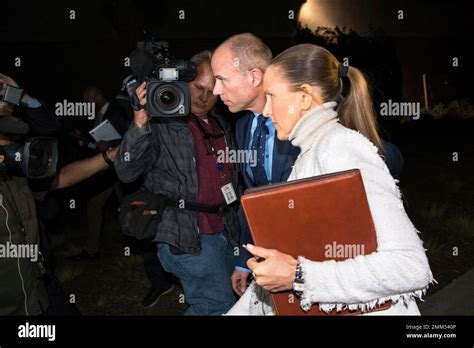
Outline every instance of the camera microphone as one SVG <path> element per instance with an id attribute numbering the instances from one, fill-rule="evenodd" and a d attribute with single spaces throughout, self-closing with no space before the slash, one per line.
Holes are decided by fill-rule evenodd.
<path id="1" fill-rule="evenodd" d="M 140 79 L 138 80 L 143 80 L 153 72 L 154 66 L 154 57 L 152 53 L 148 50 L 141 48 L 134 50 L 130 55 L 130 68 L 135 75 Z"/>

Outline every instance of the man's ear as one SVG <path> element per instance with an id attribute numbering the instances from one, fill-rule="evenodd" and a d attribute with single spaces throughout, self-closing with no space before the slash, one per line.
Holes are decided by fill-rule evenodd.
<path id="1" fill-rule="evenodd" d="M 256 68 L 250 70 L 250 75 L 252 79 L 252 83 L 254 87 L 256 87 L 263 83 L 263 78 L 264 74 L 260 69 Z"/>

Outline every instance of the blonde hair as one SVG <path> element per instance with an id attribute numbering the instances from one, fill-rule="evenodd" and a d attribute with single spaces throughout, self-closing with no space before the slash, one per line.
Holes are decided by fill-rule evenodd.
<path id="1" fill-rule="evenodd" d="M 360 70 L 352 66 L 348 66 L 347 77 L 350 83 L 347 96 L 343 97 L 343 80 L 339 75 L 340 63 L 334 55 L 324 48 L 313 44 L 300 44 L 287 49 L 275 57 L 270 65 L 278 67 L 283 76 L 290 84 L 293 90 L 299 90 L 304 83 L 320 88 L 324 102 L 334 101 L 338 102 L 337 110 L 341 124 L 348 128 L 358 131 L 371 141 L 379 150 L 379 154 L 383 154 L 383 148 L 378 132 L 376 118 L 368 84 L 364 76 Z"/>

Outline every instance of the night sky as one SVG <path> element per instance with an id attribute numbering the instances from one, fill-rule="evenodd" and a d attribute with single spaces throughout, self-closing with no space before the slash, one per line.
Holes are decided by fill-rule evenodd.
<path id="1" fill-rule="evenodd" d="M 237 1 L 158 1 L 130 0 L 122 1 L 101 0 L 97 1 L 16 1 L 2 3 L 0 27 L 0 71 L 13 76 L 30 92 L 50 102 L 55 102 L 64 98 L 76 99 L 84 85 L 97 84 L 113 94 L 129 71 L 123 65 L 123 60 L 135 46 L 135 41 L 153 37 L 157 40 L 169 40 L 173 55 L 182 58 L 187 58 L 201 50 L 214 47 L 225 38 L 236 33 L 249 31 L 263 38 L 275 54 L 292 45 L 292 41 L 299 17 L 303 24 L 313 28 L 319 25 L 336 25 L 352 28 L 362 35 L 366 35 L 370 28 L 377 28 L 398 41 L 398 54 L 406 72 L 411 75 L 419 75 L 422 68 L 430 67 L 433 71 L 445 73 L 450 57 L 458 54 L 466 58 L 461 61 L 461 70 L 472 57 L 470 46 L 465 43 L 472 41 L 472 25 L 468 19 L 467 2 L 459 1 L 401 1 L 339 0 Z M 419 81 L 411 81 L 404 86 L 404 91 L 412 96 L 419 97 L 416 91 L 409 89 Z M 15 57 L 22 57 L 22 67 L 13 66 Z M 397 12 L 401 8 L 404 12 L 404 21 L 397 20 Z M 71 10 L 75 10 L 75 20 L 69 19 Z M 294 11 L 296 19 L 289 19 L 289 11 Z M 184 11 L 184 19 L 179 19 L 180 11 Z M 472 74 L 472 70 L 467 70 L 463 74 Z"/>

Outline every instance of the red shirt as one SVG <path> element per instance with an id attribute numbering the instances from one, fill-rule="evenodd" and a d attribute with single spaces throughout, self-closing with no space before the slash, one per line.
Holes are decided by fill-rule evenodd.
<path id="1" fill-rule="evenodd" d="M 220 151 L 224 151 L 227 145 L 224 133 L 216 121 L 213 117 L 208 117 L 208 123 L 193 115 L 186 118 L 187 125 L 193 136 L 196 147 L 197 158 L 198 188 L 197 203 L 213 205 L 225 204 L 225 200 L 220 187 L 232 182 L 233 171 L 231 163 L 224 163 L 218 164 L 217 157 Z M 212 234 L 222 232 L 225 228 L 222 218 L 217 214 L 203 213 L 199 212 L 200 233 L 205 234 Z M 217 136 L 206 139 L 203 134 L 213 134 Z M 200 128 L 195 122 L 199 122 Z"/>

